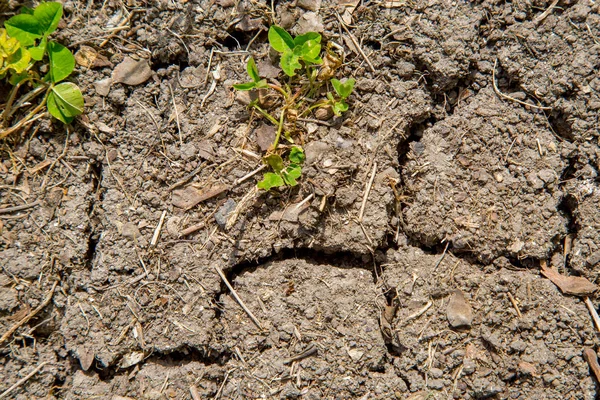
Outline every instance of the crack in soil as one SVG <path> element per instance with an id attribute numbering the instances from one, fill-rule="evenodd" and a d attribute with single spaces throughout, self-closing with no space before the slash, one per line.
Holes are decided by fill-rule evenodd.
<path id="1" fill-rule="evenodd" d="M 101 162 L 95 161 L 90 163 L 89 164 L 89 175 L 93 193 L 95 198 L 91 199 L 87 210 L 87 214 L 89 222 L 89 234 L 87 240 L 87 248 L 84 257 L 85 264 L 88 269 L 91 270 L 93 266 L 93 261 L 96 254 L 96 250 L 100 237 L 100 233 L 96 231 L 98 223 L 96 220 L 96 207 L 103 202 L 103 192 L 101 186 L 103 175 L 103 166 Z"/>

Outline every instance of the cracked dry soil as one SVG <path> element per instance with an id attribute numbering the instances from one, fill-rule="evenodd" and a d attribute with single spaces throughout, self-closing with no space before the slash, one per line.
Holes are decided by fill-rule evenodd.
<path id="1" fill-rule="evenodd" d="M 583 347 L 598 347 L 599 340 L 582 299 L 565 296 L 538 272 L 541 259 L 565 273 L 597 280 L 600 257 L 599 121 L 600 97 L 600 6 L 591 0 L 527 1 L 428 2 L 248 1 L 108 1 L 100 2 L 64 1 L 66 19 L 57 39 L 77 51 L 84 45 L 93 47 L 111 62 L 100 68 L 79 68 L 76 78 L 86 97 L 87 115 L 69 128 L 44 122 L 25 134 L 21 143 L 4 143 L 0 151 L 0 208 L 39 202 L 26 210 L 0 213 L 0 332 L 4 332 L 39 306 L 57 281 L 50 303 L 0 345 L 0 393 L 15 385 L 6 398 L 114 399 L 281 398 L 324 399 L 594 399 L 600 391 L 582 356 Z M 261 122 L 252 117 L 231 85 L 244 80 L 247 49 L 262 66 L 272 64 L 265 29 L 274 21 L 296 33 L 314 29 L 344 48 L 345 62 L 338 75 L 358 79 L 349 114 L 338 120 L 302 122 L 307 159 L 301 184 L 292 190 L 248 196 L 257 178 L 233 184 L 261 164 L 247 152 L 260 153 L 256 136 Z M 107 94 L 102 83 L 125 57 L 148 60 L 152 77 L 136 87 L 114 82 Z M 453 329 L 445 313 L 454 290 L 461 289 L 474 314 L 470 328 Z M 227 190 L 186 210 L 173 205 L 187 195 L 226 186 Z M 260 329 L 240 307 L 214 268 L 220 268 L 260 324 Z M 231 228 L 223 227 L 223 205 L 233 203 L 241 211 Z M 362 219 L 358 217 L 372 170 L 375 174 Z M 359 53 L 348 32 L 355 37 L 374 69 Z M 154 232 L 165 215 L 158 242 L 152 246 Z M 350 23 L 347 31 L 341 28 L 337 12 Z M 314 198 L 299 209 L 296 205 L 313 193 Z M 44 362 L 37 374 L 20 381 Z"/>

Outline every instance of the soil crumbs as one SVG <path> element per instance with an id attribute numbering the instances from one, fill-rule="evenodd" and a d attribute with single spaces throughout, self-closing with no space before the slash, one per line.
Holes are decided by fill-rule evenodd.
<path id="1" fill-rule="evenodd" d="M 600 258 L 599 119 L 600 99 L 600 5 L 591 1 L 462 2 L 297 0 L 290 1 L 111 1 L 99 2 L 64 1 L 65 21 L 56 38 L 75 52 L 88 45 L 107 61 L 90 69 L 78 66 L 76 78 L 86 99 L 86 114 L 68 128 L 49 122 L 33 126 L 19 143 L 3 143 L 0 152 L 0 378 L 0 397 L 19 399 L 229 399 L 262 398 L 336 399 L 595 399 L 600 390 L 583 356 L 584 348 L 598 349 L 599 338 L 582 297 L 566 296 L 539 272 L 542 261 L 564 274 L 598 280 Z M 339 76 L 358 80 L 349 112 L 340 118 L 299 120 L 307 157 L 299 187 L 268 193 L 253 191 L 258 175 L 239 181 L 261 166 L 264 125 L 246 107 L 248 99 L 231 88 L 245 79 L 245 60 L 251 53 L 264 73 L 277 77 L 279 65 L 269 52 L 266 30 L 274 22 L 296 34 L 316 30 L 345 52 Z M 113 74 L 119 64 L 142 68 L 133 81 Z M 10 2 L 5 18 L 16 12 L 17 2 Z"/>

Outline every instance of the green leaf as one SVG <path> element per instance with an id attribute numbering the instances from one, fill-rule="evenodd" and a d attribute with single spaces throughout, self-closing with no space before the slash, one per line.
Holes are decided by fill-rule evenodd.
<path id="1" fill-rule="evenodd" d="M 301 167 L 296 165 L 289 165 L 291 166 L 285 169 L 287 170 L 282 171 L 283 180 L 284 180 L 287 185 L 292 186 L 296 186 L 297 184 L 297 179 L 300 178 L 301 174 Z"/>
<path id="2" fill-rule="evenodd" d="M 30 62 L 31 57 L 28 51 L 23 48 L 19 48 L 17 51 L 5 59 L 5 67 L 1 69 L 4 71 L 10 69 L 14 70 L 15 73 L 19 74 L 25 71 L 29 65 L 29 60 Z"/>
<path id="3" fill-rule="evenodd" d="M 17 39 L 8 37 L 5 29 L 0 29 L 0 65 L 2 65 L 2 59 L 7 57 L 15 53 L 21 46 L 20 42 Z"/>
<path id="4" fill-rule="evenodd" d="M 9 83 L 13 86 L 15 86 L 29 77 L 29 75 L 27 72 L 24 72 L 20 73 L 16 73 L 11 75 L 9 79 Z"/>
<path id="5" fill-rule="evenodd" d="M 347 98 L 351 93 L 353 89 L 355 84 L 355 80 L 352 78 L 348 79 L 344 82 L 342 82 L 334 78 L 330 80 L 335 90 L 339 96 L 343 99 Z"/>
<path id="6" fill-rule="evenodd" d="M 255 82 L 261 81 L 260 80 L 259 71 L 253 58 L 252 57 L 248 60 L 247 67 L 247 72 L 251 79 Z"/>
<path id="7" fill-rule="evenodd" d="M 294 40 L 290 34 L 284 29 L 276 25 L 272 25 L 269 30 L 268 35 L 268 39 L 270 44 L 272 48 L 281 53 L 285 53 L 287 51 L 291 51 L 295 46 Z"/>
<path id="8" fill-rule="evenodd" d="M 32 15 L 26 14 L 20 14 L 12 17 L 6 21 L 4 25 L 9 36 L 18 40 L 24 48 L 35 44 L 35 40 L 43 36 L 43 28 L 37 19 L 37 18 Z"/>
<path id="9" fill-rule="evenodd" d="M 75 84 L 68 82 L 64 82 L 52 87 L 47 99 L 47 107 L 50 114 L 64 123 L 70 123 L 74 117 L 83 113 L 84 103 L 83 97 L 80 90 Z"/>
<path id="10" fill-rule="evenodd" d="M 259 89 L 264 89 L 269 87 L 267 81 L 264 79 L 261 80 L 254 83 L 256 83 L 256 88 Z"/>
<path id="11" fill-rule="evenodd" d="M 267 191 L 275 187 L 279 187 L 285 184 L 283 179 L 279 174 L 269 172 L 264 174 L 263 180 L 258 182 L 257 187 Z"/>
<path id="12" fill-rule="evenodd" d="M 26 6 L 22 6 L 19 11 L 20 14 L 26 14 L 33 15 L 34 13 L 34 9 Z"/>
<path id="13" fill-rule="evenodd" d="M 263 161 L 272 168 L 275 172 L 279 173 L 284 167 L 283 161 L 281 157 L 279 155 L 275 154 L 271 154 L 263 158 Z"/>
<path id="14" fill-rule="evenodd" d="M 75 60 L 73 55 L 69 49 L 58 43 L 51 40 L 48 44 L 48 50 L 50 61 L 50 76 L 53 83 L 58 83 L 70 75 L 75 66 Z"/>
<path id="15" fill-rule="evenodd" d="M 341 116 L 344 111 L 345 113 L 348 109 L 348 104 L 342 100 L 339 102 L 335 102 L 333 106 L 333 111 L 336 116 Z"/>
<path id="16" fill-rule="evenodd" d="M 42 28 L 43 33 L 48 35 L 55 31 L 57 27 L 62 16 L 63 12 L 62 4 L 57 2 L 45 2 L 39 4 L 34 10 L 33 15 L 39 22 Z"/>
<path id="17" fill-rule="evenodd" d="M 302 148 L 298 146 L 293 146 L 288 157 L 291 163 L 300 165 L 304 162 L 306 157 Z"/>
<path id="18" fill-rule="evenodd" d="M 234 84 L 233 87 L 238 90 L 245 91 L 251 90 L 255 88 L 256 88 L 257 84 L 256 82 L 248 82 L 246 83 L 238 84 Z"/>
<path id="19" fill-rule="evenodd" d="M 319 56 L 321 51 L 321 47 L 320 43 L 312 40 L 307 40 L 301 47 L 301 58 L 305 61 L 315 64 L 319 64 L 322 63 L 322 59 Z"/>
<path id="20" fill-rule="evenodd" d="M 297 36 L 293 39 L 295 46 L 300 46 L 304 44 L 304 43 L 308 41 L 312 41 L 317 43 L 321 43 L 321 39 L 322 39 L 321 35 L 315 32 L 309 32 L 302 35 Z"/>
<path id="21" fill-rule="evenodd" d="M 300 68 L 303 66 L 299 62 L 299 56 L 292 51 L 286 51 L 282 56 L 280 61 L 280 65 L 283 71 L 290 77 L 295 75 L 295 70 Z"/>
<path id="22" fill-rule="evenodd" d="M 38 61 L 42 60 L 47 48 L 47 37 L 48 36 L 44 35 L 38 46 L 32 47 L 28 49 L 30 53 L 33 60 Z"/>

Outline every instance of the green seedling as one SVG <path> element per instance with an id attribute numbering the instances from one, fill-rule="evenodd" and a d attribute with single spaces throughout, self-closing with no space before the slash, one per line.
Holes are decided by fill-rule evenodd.
<path id="1" fill-rule="evenodd" d="M 250 82 L 239 84 L 234 84 L 233 87 L 238 90 L 245 91 L 255 89 L 260 89 L 269 87 L 265 79 L 260 79 L 259 72 L 255 62 L 251 56 L 247 63 L 247 72 L 252 81 Z"/>
<path id="2" fill-rule="evenodd" d="M 333 111 L 336 116 L 341 116 L 343 112 L 347 111 L 349 107 L 345 101 L 351 94 L 355 84 L 355 80 L 353 78 L 347 79 L 344 83 L 334 78 L 331 81 L 335 91 L 339 97 L 339 100 L 336 100 L 333 95 L 329 91 L 327 94 L 328 99 L 330 100 Z"/>
<path id="3" fill-rule="evenodd" d="M 263 189 L 267 191 L 275 187 L 280 187 L 285 185 L 290 186 L 297 186 L 297 180 L 301 175 L 301 167 L 305 159 L 305 155 L 303 149 L 298 146 L 293 146 L 288 156 L 288 164 L 286 167 L 281 156 L 277 154 L 272 154 L 265 157 L 264 161 L 271 167 L 274 172 L 268 172 L 264 175 L 263 180 L 257 184 L 258 188 Z"/>
<path id="4" fill-rule="evenodd" d="M 5 29 L 0 29 L 0 80 L 5 80 L 13 86 L 1 116 L 0 139 L 8 136 L 45 115 L 44 108 L 54 117 L 66 124 L 71 122 L 76 116 L 82 114 L 84 105 L 83 97 L 77 85 L 64 81 L 74 71 L 75 59 L 70 50 L 56 41 L 50 40 L 49 37 L 57 28 L 63 13 L 62 4 L 57 2 L 40 3 L 35 9 L 24 7 L 20 13 L 4 22 Z M 30 109 L 12 126 L 4 129 L 10 122 L 14 114 L 27 107 Z M 20 88 L 30 89 L 17 99 Z M 31 101 L 43 95 L 42 99 L 36 104 Z"/>
<path id="5" fill-rule="evenodd" d="M 280 65 L 282 69 L 287 75 L 291 77 L 296 75 L 296 70 L 302 68 L 301 60 L 306 65 L 320 64 L 324 61 L 320 58 L 321 46 L 321 35 L 315 32 L 309 32 L 294 38 L 284 29 L 278 26 L 274 25 L 269 28 L 268 37 L 269 41 L 272 48 L 281 54 Z"/>
<path id="6" fill-rule="evenodd" d="M 307 116 L 312 112 L 320 108 L 332 109 L 338 117 L 349 108 L 346 100 L 352 92 L 355 83 L 354 79 L 348 79 L 343 82 L 333 78 L 337 69 L 342 65 L 342 61 L 328 46 L 323 58 L 321 58 L 321 35 L 315 32 L 311 32 L 294 37 L 279 26 L 274 25 L 269 28 L 268 37 L 271 47 L 280 54 L 280 65 L 284 73 L 284 85 L 269 83 L 261 77 L 253 57 L 248 59 L 246 70 L 252 81 L 234 85 L 237 90 L 271 89 L 276 96 L 270 95 L 268 90 L 259 92 L 259 98 L 250 103 L 250 107 L 277 127 L 277 132 L 273 143 L 262 161 L 270 167 L 270 172 L 265 173 L 262 180 L 257 185 L 260 189 L 269 190 L 274 188 L 296 186 L 301 175 L 305 154 L 301 147 L 297 145 L 297 134 L 296 121 Z M 292 145 L 286 156 L 287 147 L 282 150 L 279 146 L 282 137 Z M 329 92 L 325 93 L 323 89 L 327 86 L 330 81 L 336 94 Z M 272 116 L 272 109 L 279 109 L 279 118 Z"/>

